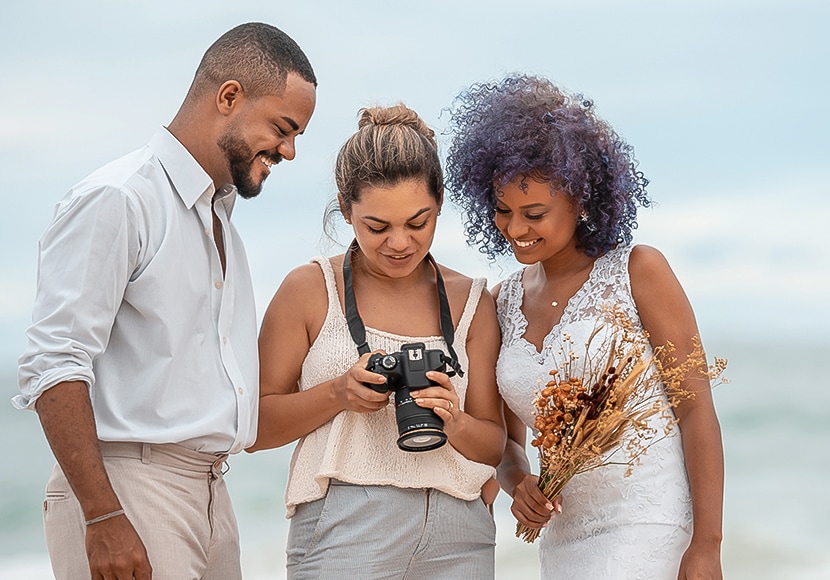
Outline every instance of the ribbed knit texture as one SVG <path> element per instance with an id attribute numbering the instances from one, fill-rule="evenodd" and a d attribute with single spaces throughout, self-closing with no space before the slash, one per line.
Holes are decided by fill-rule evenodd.
<path id="1" fill-rule="evenodd" d="M 313 501 L 324 496 L 331 478 L 350 483 L 364 485 L 389 485 L 404 488 L 434 488 L 463 500 L 472 500 L 480 495 L 481 486 L 495 473 L 494 467 L 467 460 L 448 443 L 439 449 L 423 452 L 403 452 L 396 445 L 398 436 L 393 399 L 390 392 L 390 404 L 378 412 L 366 414 L 344 411 L 299 441 L 292 457 L 285 497 L 288 519 L 292 516 L 297 504 Z M 313 258 L 324 274 L 328 296 L 328 312 L 321 329 L 302 366 L 300 389 L 306 390 L 345 373 L 357 360 L 358 352 L 349 332 L 335 285 L 334 271 L 328 258 Z M 454 347 L 462 367 L 466 372 L 469 363 L 465 347 L 468 331 L 486 280 L 481 277 L 473 281 L 468 299 L 454 335 Z M 427 349 L 447 350 L 443 336 L 424 337 L 402 336 L 367 328 L 367 340 L 371 350 L 382 349 L 389 353 L 398 351 L 403 343 L 423 342 Z M 463 411 L 467 385 L 467 377 L 451 377 Z"/>

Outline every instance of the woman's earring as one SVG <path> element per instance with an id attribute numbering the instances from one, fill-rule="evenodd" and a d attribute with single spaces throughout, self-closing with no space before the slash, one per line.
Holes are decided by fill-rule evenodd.
<path id="1" fill-rule="evenodd" d="M 580 213 L 579 217 L 579 221 L 583 223 L 584 223 L 588 221 L 588 215 L 584 210 Z"/>

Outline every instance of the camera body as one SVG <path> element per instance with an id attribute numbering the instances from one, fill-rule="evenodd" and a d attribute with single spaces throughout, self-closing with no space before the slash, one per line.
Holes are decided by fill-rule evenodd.
<path id="1" fill-rule="evenodd" d="M 426 371 L 445 371 L 444 353 L 439 350 L 426 349 L 423 343 L 402 344 L 401 351 L 385 355 L 378 353 L 372 355 L 368 361 L 367 370 L 385 376 L 388 381 L 384 384 L 366 384 L 378 392 L 396 391 L 402 387 L 407 387 L 411 389 L 425 388 L 436 384 L 426 378 Z"/>
<path id="2" fill-rule="evenodd" d="M 395 391 L 396 418 L 399 432 L 398 447 L 405 451 L 426 451 L 440 447 L 446 443 L 446 436 L 443 431 L 443 421 L 430 409 L 418 406 L 411 397 L 410 391 L 437 385 L 426 377 L 426 372 L 433 371 L 446 372 L 445 354 L 440 350 L 426 349 L 424 343 L 409 343 L 401 346 L 401 351 L 385 355 L 378 353 L 371 355 L 366 368 L 371 372 L 386 376 L 387 382 L 383 385 L 363 383 L 377 392 Z"/>

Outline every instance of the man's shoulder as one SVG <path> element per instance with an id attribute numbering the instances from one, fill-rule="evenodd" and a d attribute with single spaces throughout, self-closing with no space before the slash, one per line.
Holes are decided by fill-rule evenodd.
<path id="1" fill-rule="evenodd" d="M 111 161 L 100 167 L 73 185 L 58 205 L 58 208 L 79 204 L 118 203 L 125 203 L 139 211 L 158 205 L 161 200 L 159 193 L 160 187 L 168 184 L 163 168 L 150 148 L 145 146 Z"/>
<path id="2" fill-rule="evenodd" d="M 146 179 L 146 176 L 156 168 L 161 169 L 159 164 L 149 147 L 145 146 L 111 161 L 103 165 L 78 182 L 73 189 L 79 192 L 102 188 L 129 189 L 130 185 L 139 184 Z"/>

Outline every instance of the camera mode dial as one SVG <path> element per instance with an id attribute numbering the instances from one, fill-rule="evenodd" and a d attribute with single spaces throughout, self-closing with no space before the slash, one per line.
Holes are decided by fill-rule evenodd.
<path id="1" fill-rule="evenodd" d="M 384 355 L 380 360 L 380 366 L 387 370 L 393 370 L 397 365 L 397 360 L 394 356 L 390 355 Z"/>

